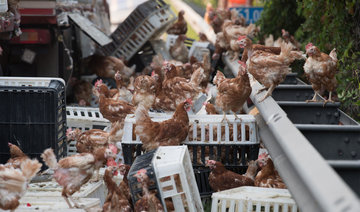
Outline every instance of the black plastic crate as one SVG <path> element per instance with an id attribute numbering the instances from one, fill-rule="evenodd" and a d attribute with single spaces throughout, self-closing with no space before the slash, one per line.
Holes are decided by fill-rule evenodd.
<path id="1" fill-rule="evenodd" d="M 310 100 L 314 97 L 314 92 L 311 86 L 312 85 L 281 85 L 277 86 L 272 94 L 272 98 L 273 97 L 275 101 L 301 101 L 305 102 L 306 100 Z"/>
<path id="2" fill-rule="evenodd" d="M 148 186 L 150 192 L 155 190 L 157 194 L 155 195 L 161 200 L 159 191 L 154 170 L 152 166 L 152 160 L 155 153 L 157 149 L 156 149 L 141 155 L 137 157 L 136 158 L 133 164 L 132 164 L 128 174 L 128 181 L 133 203 L 135 206 L 135 204 L 142 196 L 142 192 L 141 183 L 138 182 L 136 177 L 133 176 L 141 169 L 145 169 L 149 178 L 150 183 L 149 188 Z"/>
<path id="3" fill-rule="evenodd" d="M 36 157 L 39 159 L 42 152 L 47 148 L 51 147 L 54 151 L 58 159 L 66 155 L 66 114 L 65 91 L 65 85 L 59 80 L 52 79 L 48 85 L 43 87 L 39 86 L 26 86 L 26 83 L 21 86 L 0 86 L 0 97 L 2 104 L 0 104 L 0 163 L 6 163 L 10 156 L 8 146 L 8 142 L 18 145 L 28 157 Z M 19 78 L 20 81 L 26 80 L 27 78 Z M 17 79 L 12 78 L 11 81 L 16 81 Z M 34 80 L 34 78 L 27 79 Z M 7 80 L 3 78 L 2 80 Z"/>
<path id="4" fill-rule="evenodd" d="M 259 148 L 259 144 L 244 144 L 246 145 L 238 144 L 234 145 L 212 144 L 191 144 L 187 143 L 188 148 L 191 158 L 193 166 L 195 177 L 201 198 L 202 197 L 210 196 L 213 192 L 210 186 L 208 181 L 208 177 L 210 172 L 209 168 L 205 167 L 206 159 L 210 159 L 219 161 L 223 163 L 226 168 L 237 173 L 242 174 L 246 173 L 247 167 L 247 163 L 252 160 L 256 160 L 258 158 Z M 122 143 L 122 149 L 124 156 L 125 164 L 131 165 L 136 163 L 139 157 L 140 158 L 149 153 L 144 153 L 141 147 L 143 144 L 126 144 Z M 151 164 L 151 159 L 146 163 Z"/>

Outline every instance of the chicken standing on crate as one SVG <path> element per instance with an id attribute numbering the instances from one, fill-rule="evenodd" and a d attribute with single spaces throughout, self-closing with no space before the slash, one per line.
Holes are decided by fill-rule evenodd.
<path id="1" fill-rule="evenodd" d="M 108 190 L 108 193 L 103 206 L 103 211 L 106 212 L 128 212 L 132 211 L 132 207 L 125 194 L 120 191 L 116 183 L 113 179 L 114 176 L 117 171 L 117 167 L 115 166 L 110 166 L 105 170 L 104 177 L 104 181 L 106 186 Z"/>
<path id="2" fill-rule="evenodd" d="M 127 114 L 132 114 L 134 111 L 134 106 L 122 100 L 110 98 L 107 98 L 103 92 L 103 90 L 97 88 L 97 92 L 99 93 L 99 109 L 104 118 L 108 119 L 111 123 L 113 123 L 117 121 L 123 122 Z"/>
<path id="3" fill-rule="evenodd" d="M 286 189 L 287 188 L 285 184 L 276 170 L 274 166 L 273 162 L 271 158 L 269 158 L 269 155 L 265 153 L 261 154 L 259 157 L 257 161 L 256 161 L 260 170 L 257 174 L 255 178 L 254 184 L 259 187 L 276 188 Z"/>
<path id="4" fill-rule="evenodd" d="M 271 95 L 276 86 L 285 80 L 287 74 L 291 72 L 290 64 L 297 59 L 305 59 L 303 52 L 299 51 L 292 51 L 292 45 L 282 42 L 280 55 L 272 53 L 259 50 L 253 50 L 251 40 L 245 36 L 241 36 L 243 37 L 239 37 L 239 44 L 241 48 L 247 48 L 248 59 L 246 63 L 248 72 L 252 74 L 256 80 L 263 84 L 264 88 L 259 90 L 257 93 L 259 93 L 264 90 L 267 90 L 267 92 L 263 98 L 258 102 L 261 102 Z"/>
<path id="5" fill-rule="evenodd" d="M 107 148 L 96 149 L 93 154 L 89 153 L 83 153 L 70 156 L 62 159 L 57 162 L 56 157 L 52 149 L 50 148 L 45 150 L 41 156 L 45 163 L 50 169 L 54 170 L 53 178 L 57 181 L 59 185 L 63 187 L 62 194 L 67 203 L 70 209 L 71 208 L 75 207 L 79 208 L 81 206 L 71 197 L 75 192 L 80 190 L 81 186 L 88 182 L 91 178 L 93 174 L 94 170 L 98 170 L 104 163 L 107 159 L 116 157 L 113 151 Z M 74 206 L 70 203 L 69 199 L 73 202 Z"/>
<path id="6" fill-rule="evenodd" d="M 79 128 L 74 129 L 68 128 L 67 133 L 66 131 L 67 140 L 68 142 L 72 140 L 76 140 L 76 146 L 78 154 L 79 153 L 90 153 L 94 152 L 95 149 L 106 147 L 110 144 L 115 144 L 115 142 L 120 141 L 122 137 L 123 133 L 123 123 L 119 122 L 115 122 L 112 127 L 110 131 L 108 132 L 98 129 L 93 129 L 82 132 Z"/>
<path id="7" fill-rule="evenodd" d="M 311 84 L 313 89 L 315 92 L 313 99 L 307 101 L 316 102 L 316 95 L 319 95 L 325 91 L 329 91 L 329 98 L 323 103 L 325 104 L 328 102 L 333 102 L 332 97 L 332 92 L 334 92 L 337 86 L 337 81 L 335 77 L 338 70 L 337 67 L 337 61 L 338 61 L 335 47 L 332 51 L 331 51 L 329 55 L 323 53 L 315 46 L 311 43 L 306 45 L 306 52 L 308 56 L 304 65 L 304 71 L 307 78 Z"/>
<path id="8" fill-rule="evenodd" d="M 225 120 L 229 122 L 226 117 L 226 112 L 231 111 L 235 115 L 235 119 L 241 120 L 235 113 L 242 109 L 242 107 L 249 97 L 251 93 L 252 89 L 250 85 L 250 81 L 246 69 L 246 64 L 239 61 L 240 64 L 238 74 L 236 78 L 226 79 L 222 72 L 218 71 L 214 79 L 214 83 L 218 89 L 218 93 L 216 97 L 216 105 L 222 109 L 224 116 L 222 122 Z"/>
<path id="9" fill-rule="evenodd" d="M 187 30 L 187 23 L 184 18 L 184 14 L 185 14 L 184 10 L 180 10 L 178 14 L 178 18 L 177 20 L 167 31 L 168 34 L 182 35 L 186 34 Z"/>
<path id="10" fill-rule="evenodd" d="M 216 34 L 215 49 L 215 50 L 212 56 L 212 59 L 215 60 L 219 59 L 222 53 L 226 51 L 226 50 L 230 48 L 229 44 L 227 43 L 225 39 L 224 34 L 223 32 L 219 32 Z"/>
<path id="11" fill-rule="evenodd" d="M 135 134 L 139 136 L 142 142 L 142 146 L 147 152 L 160 146 L 178 145 L 185 140 L 188 135 L 189 129 L 189 120 L 188 116 L 187 111 L 191 109 L 192 103 L 191 99 L 189 99 L 178 105 L 171 119 L 166 120 L 162 122 L 156 122 L 152 121 L 148 113 L 148 109 L 140 104 L 136 110 L 135 114 L 136 120 Z"/>
<path id="12" fill-rule="evenodd" d="M 160 201 L 155 195 L 155 193 L 149 191 L 148 187 L 150 182 L 148 177 L 146 173 L 148 172 L 144 169 L 141 169 L 134 175 L 141 184 L 142 190 L 142 195 L 143 195 L 135 204 L 135 212 L 141 212 L 145 211 L 154 212 L 160 212 L 164 211 L 164 208 Z"/>
<path id="13" fill-rule="evenodd" d="M 172 58 L 179 61 L 183 63 L 185 63 L 188 61 L 188 57 L 189 51 L 187 47 L 184 42 L 186 40 L 186 36 L 184 35 L 179 35 L 176 40 L 174 44 L 169 48 L 169 52 Z"/>
<path id="14" fill-rule="evenodd" d="M 19 199 L 24 195 L 31 180 L 36 174 L 36 173 L 40 171 L 42 164 L 37 161 L 36 159 L 32 160 L 28 158 L 23 157 L 21 158 L 25 160 L 16 161 L 21 163 L 19 163 L 19 168 L 12 167 L 15 164 L 6 164 L 4 165 L 0 164 L 0 209 L 13 211 L 20 205 Z"/>
<path id="15" fill-rule="evenodd" d="M 258 167 L 257 168 L 257 163 L 254 161 L 249 161 L 248 168 L 245 174 L 243 175 L 238 174 L 229 170 L 227 170 L 221 162 L 212 160 L 208 160 L 206 164 L 206 166 L 210 167 L 209 183 L 213 191 L 217 192 L 238 187 L 245 186 L 253 186 L 254 184 L 255 177 Z"/>
<path id="16" fill-rule="evenodd" d="M 156 82 L 154 78 L 146 75 L 140 75 L 142 76 L 138 76 L 135 80 L 134 87 L 134 93 L 132 99 L 132 104 L 136 106 L 141 103 L 145 105 L 148 108 L 152 107 L 153 104 L 155 100 L 156 88 Z"/>

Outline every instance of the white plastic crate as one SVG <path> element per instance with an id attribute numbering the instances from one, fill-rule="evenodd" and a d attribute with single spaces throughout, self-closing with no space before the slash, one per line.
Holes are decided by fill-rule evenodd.
<path id="1" fill-rule="evenodd" d="M 241 187 L 218 192 L 212 194 L 212 203 L 211 212 L 254 212 L 252 211 L 261 212 L 298 212 L 299 210 L 296 204 L 291 195 L 287 189 L 266 188 L 245 186 Z"/>
<path id="2" fill-rule="evenodd" d="M 63 188 L 57 182 L 53 181 L 48 182 L 30 183 L 27 191 L 24 197 L 61 197 L 62 190 Z M 105 186 L 103 181 L 100 181 L 96 182 L 89 182 L 83 185 L 80 189 L 80 190 L 74 193 L 73 197 L 82 198 L 95 198 L 99 199 L 99 203 L 101 206 L 104 204 L 107 193 L 106 192 L 106 186 Z"/>
<path id="3" fill-rule="evenodd" d="M 194 56 L 198 61 L 202 61 L 203 60 L 203 56 L 204 54 L 208 54 L 210 57 L 210 50 L 207 48 L 210 43 L 208 42 L 204 42 L 194 41 L 189 51 L 189 53 L 188 57 Z"/>
<path id="4" fill-rule="evenodd" d="M 20 199 L 20 203 L 19 207 L 14 212 L 25 212 L 29 211 L 44 212 L 52 211 L 63 212 L 78 212 L 93 211 L 97 211 L 101 210 L 100 203 L 99 199 L 95 198 L 76 198 L 80 205 L 83 205 L 84 208 L 80 209 L 70 208 L 62 196 L 55 197 L 33 196 L 25 196 Z M 6 211 L 0 209 L 1 212 Z M 5 210 L 8 211 L 10 210 Z"/>
<path id="5" fill-rule="evenodd" d="M 235 141 L 244 144 L 258 144 L 259 140 L 254 116 L 250 115 L 238 115 L 242 120 L 235 120 L 234 115 L 226 115 L 229 122 L 232 127 L 229 127 L 229 125 L 225 120 L 222 124 L 223 115 L 189 115 L 189 123 L 192 127 L 192 135 L 188 135 L 184 143 L 195 144 L 209 144 L 213 143 L 216 144 L 233 145 Z M 134 141 L 132 134 L 135 122 L 135 115 L 131 114 L 126 116 L 124 127 L 124 134 L 122 139 L 122 143 L 127 144 L 142 144 L 138 135 Z M 161 114 L 149 113 L 150 118 L 154 121 L 159 122 L 169 119 L 173 116 L 169 114 Z M 240 125 L 240 134 L 238 134 L 238 125 Z M 246 134 L 246 133 L 248 131 L 248 140 Z M 230 137 L 230 131 L 233 134 Z M 248 125 L 248 130 L 245 129 Z M 222 130 L 223 127 L 226 130 Z"/>
<path id="6" fill-rule="evenodd" d="M 115 31 L 111 36 L 113 39 L 113 47 L 116 49 L 111 54 L 117 57 L 124 56 L 127 61 L 151 38 L 155 38 L 165 32 L 168 26 L 176 20 L 176 16 L 175 15 L 168 5 L 161 1 L 148 1 L 138 6 L 128 17 Z"/>
<path id="7" fill-rule="evenodd" d="M 84 131 L 92 129 L 104 129 L 107 127 L 111 126 L 111 124 L 107 119 L 103 118 L 102 114 L 100 113 L 99 108 L 83 107 L 66 107 L 67 121 L 67 127 L 70 128 L 78 128 L 83 131 Z M 76 154 L 77 150 L 76 149 L 76 141 L 72 141 L 68 143 L 67 150 L 67 154 L 68 156 Z"/>
<path id="8" fill-rule="evenodd" d="M 51 80 L 56 80 L 62 82 L 65 86 L 65 81 L 61 78 L 54 78 L 34 77 L 0 77 L 0 86 L 31 86 L 42 87 L 46 87 L 50 84 Z"/>

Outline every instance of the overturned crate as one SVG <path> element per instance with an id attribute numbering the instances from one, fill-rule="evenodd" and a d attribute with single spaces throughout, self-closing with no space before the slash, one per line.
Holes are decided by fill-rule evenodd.
<path id="1" fill-rule="evenodd" d="M 169 6 L 162 0 L 150 0 L 152 1 L 147 1 L 138 6 L 118 27 L 111 35 L 113 42 L 103 47 L 100 52 L 105 55 L 112 55 L 117 57 L 124 56 L 126 60 L 130 60 L 150 38 L 155 38 L 159 36 L 166 31 L 167 28 L 176 20 L 176 16 L 171 10 Z"/>
<path id="2" fill-rule="evenodd" d="M 234 211 L 245 212 L 255 211 L 276 212 L 298 212 L 299 210 L 294 200 L 291 196 L 290 192 L 286 189 L 265 188 L 246 186 L 236 188 L 214 193 L 212 195 L 212 203 L 211 212 L 230 212 Z"/>
<path id="3" fill-rule="evenodd" d="M 189 115 L 190 128 L 188 138 L 182 143 L 188 146 L 197 184 L 202 197 L 211 195 L 212 191 L 208 182 L 208 178 L 210 171 L 205 165 L 205 161 L 209 159 L 220 161 L 224 164 L 226 168 L 238 173 L 245 173 L 247 168 L 248 161 L 257 159 L 259 150 L 259 140 L 255 118 L 251 115 L 237 115 L 242 119 L 237 121 L 233 115 L 226 116 L 229 121 L 229 125 L 227 122 L 221 123 L 223 115 Z M 124 131 L 125 132 L 122 141 L 122 146 L 125 163 L 131 165 L 136 157 L 144 153 L 142 149 L 142 144 L 139 137 L 133 135 L 135 119 L 134 115 L 128 115 L 125 120 Z M 158 122 L 170 119 L 172 115 L 164 114 L 149 114 L 152 120 Z"/>
<path id="4" fill-rule="evenodd" d="M 199 193 L 197 188 L 189 153 L 186 146 L 162 146 L 157 149 L 143 155 L 137 157 L 129 172 L 128 179 L 129 177 L 129 184 L 134 204 L 141 196 L 142 190 L 134 175 L 139 169 L 146 169 L 150 182 L 149 191 L 157 191 L 157 195 L 161 201 L 166 211 L 169 211 L 166 202 L 171 202 L 174 207 L 175 211 L 188 211 L 192 212 L 203 211 L 203 209 Z"/>

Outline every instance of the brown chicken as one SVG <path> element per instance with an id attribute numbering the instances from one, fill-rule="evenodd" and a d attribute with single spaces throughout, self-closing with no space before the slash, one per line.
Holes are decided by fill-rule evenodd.
<path id="1" fill-rule="evenodd" d="M 323 103 L 325 104 L 328 102 L 333 102 L 332 98 L 332 94 L 335 90 L 337 86 L 337 81 L 334 75 L 338 72 L 337 65 L 337 61 L 338 61 L 335 47 L 332 51 L 331 51 L 329 55 L 323 53 L 315 46 L 311 43 L 306 45 L 306 52 L 308 56 L 304 65 L 304 71 L 307 78 L 311 84 L 313 89 L 315 92 L 313 99 L 309 101 L 317 101 L 315 96 L 321 94 L 325 91 L 329 91 L 329 98 Z"/>
<path id="2" fill-rule="evenodd" d="M 264 90 L 269 89 L 265 95 L 259 102 L 261 102 L 271 95 L 276 86 L 282 82 L 285 78 L 288 73 L 290 73 L 291 69 L 289 66 L 294 60 L 299 59 L 304 59 L 306 58 L 301 51 L 292 51 L 292 45 L 290 44 L 282 43 L 281 47 L 281 51 L 280 55 L 275 54 L 259 50 L 253 50 L 251 40 L 244 36 L 239 38 L 239 44 L 241 48 L 247 48 L 248 50 L 247 54 L 248 54 L 247 68 L 248 72 L 252 74 L 257 81 L 264 85 L 264 88 L 259 90 L 258 93 L 262 92 Z"/>
<path id="3" fill-rule="evenodd" d="M 99 109 L 104 118 L 108 119 L 111 123 L 113 123 L 117 121 L 123 122 L 127 114 L 132 114 L 134 111 L 134 106 L 122 100 L 110 98 L 106 98 L 102 90 L 98 89 L 99 95 L 100 95 L 99 100 Z"/>
<path id="4" fill-rule="evenodd" d="M 225 39 L 224 34 L 223 32 L 219 32 L 216 34 L 215 49 L 215 50 L 212 56 L 212 59 L 215 60 L 219 59 L 222 53 L 226 51 L 226 50 L 230 48 L 229 44 L 227 43 Z"/>
<path id="5" fill-rule="evenodd" d="M 222 163 L 217 161 L 212 160 L 208 160 L 206 164 L 206 166 L 210 167 L 209 184 L 213 191 L 217 192 L 225 190 L 242 186 L 253 186 L 254 184 L 254 176 L 256 175 L 257 167 L 256 162 L 254 161 L 250 161 L 249 164 L 247 171 L 244 175 L 241 175 L 233 172 L 226 169 Z"/>
<path id="6" fill-rule="evenodd" d="M 20 204 L 19 200 L 25 193 L 29 183 L 34 176 L 39 172 L 42 165 L 37 159 L 32 160 L 26 159 L 21 162 L 19 168 L 15 168 L 11 166 L 8 166 L 0 164 L 0 209 L 14 211 Z"/>
<path id="7" fill-rule="evenodd" d="M 59 185 L 63 187 L 62 194 L 67 203 L 70 208 L 75 207 L 79 208 L 81 206 L 71 197 L 76 191 L 80 190 L 81 186 L 89 181 L 93 174 L 94 170 L 100 168 L 108 158 L 115 158 L 114 153 L 110 149 L 104 148 L 99 149 L 95 150 L 94 154 L 87 153 L 83 153 L 70 156 L 62 159 L 57 162 L 56 157 L 52 149 L 50 148 L 45 150 L 41 156 L 45 163 L 49 168 L 54 170 L 53 178 L 57 181 Z M 69 199 L 73 202 L 74 206 L 70 203 Z"/>
<path id="8" fill-rule="evenodd" d="M 231 20 L 233 24 L 238 25 L 245 26 L 246 22 L 246 18 L 245 20 L 244 16 L 240 15 L 239 14 L 236 9 L 233 9 L 230 11 L 231 15 L 230 20 Z"/>
<path id="9" fill-rule="evenodd" d="M 202 89 L 201 90 L 200 84 L 203 80 L 205 76 L 204 74 L 204 70 L 202 67 L 198 67 L 193 73 L 190 80 L 180 77 L 176 77 L 176 70 L 175 66 L 171 64 L 164 65 L 165 74 L 165 78 L 162 85 L 162 89 L 166 96 L 172 100 L 176 106 L 177 105 L 183 102 L 187 99 L 193 99 L 198 96 Z"/>
<path id="10" fill-rule="evenodd" d="M 207 24 L 210 24 L 210 20 L 211 21 L 209 16 L 212 11 L 213 13 L 214 9 L 215 8 L 213 8 L 211 3 L 207 3 L 206 7 L 206 11 L 204 15 L 204 19 Z"/>
<path id="11" fill-rule="evenodd" d="M 135 113 L 136 118 L 136 122 L 135 133 L 139 136 L 142 143 L 144 149 L 148 151 L 156 148 L 160 146 L 174 145 L 178 145 L 185 140 L 188 135 L 189 129 L 189 120 L 187 112 L 191 107 L 192 103 L 190 99 L 178 105 L 176 110 L 171 119 L 166 120 L 162 122 L 156 122 L 152 121 L 148 114 L 147 109 L 143 105 L 139 105 Z"/>
<path id="12" fill-rule="evenodd" d="M 101 92 L 107 98 L 119 99 L 119 94 L 118 89 L 112 88 L 114 89 L 110 89 L 105 85 L 101 79 L 95 82 L 93 92 L 94 95 L 99 98 Z"/>
<path id="13" fill-rule="evenodd" d="M 5 166 L 10 167 L 16 168 L 20 168 L 21 164 L 25 161 L 29 159 L 29 157 L 25 154 L 23 152 L 19 147 L 11 143 L 8 143 L 8 144 L 10 151 L 10 157 Z"/>
<path id="14" fill-rule="evenodd" d="M 76 102 L 80 105 L 78 106 L 91 106 L 92 94 L 92 86 L 89 82 L 82 80 L 77 80 L 73 86 L 73 90 Z"/>
<path id="15" fill-rule="evenodd" d="M 208 38 L 207 38 L 206 34 L 205 34 L 201 32 L 197 35 L 199 35 L 199 42 L 209 42 Z"/>
<path id="16" fill-rule="evenodd" d="M 211 11 L 209 14 L 210 24 L 212 27 L 215 33 L 217 34 L 217 33 L 222 31 L 222 27 L 225 20 L 230 20 L 231 16 L 231 12 L 229 10 L 221 9 L 220 10 L 219 8 L 214 11 Z"/>
<path id="17" fill-rule="evenodd" d="M 152 212 L 160 212 L 164 211 L 164 208 L 161 202 L 155 195 L 155 193 L 149 191 L 148 187 L 150 182 L 149 183 L 149 178 L 146 173 L 147 172 L 145 169 L 141 169 L 134 175 L 137 179 L 139 183 L 140 181 L 142 188 L 142 192 L 143 196 L 135 203 L 134 211 L 137 212 L 141 212 L 145 211 Z"/>
<path id="18" fill-rule="evenodd" d="M 133 96 L 130 90 L 128 90 L 128 89 L 123 81 L 122 77 L 120 73 L 120 71 L 117 71 L 114 78 L 116 82 L 118 95 L 120 100 L 126 101 L 126 102 L 130 103 L 132 99 L 132 95 Z M 130 81 L 131 78 L 133 79 L 133 77 L 132 77 L 128 80 Z"/>
<path id="19" fill-rule="evenodd" d="M 206 53 L 204 55 L 203 53 L 203 58 L 202 62 L 197 62 L 192 65 L 192 69 L 195 70 L 199 69 L 197 68 L 201 68 L 204 70 L 203 77 L 202 82 L 201 80 L 200 86 L 204 89 L 206 89 L 208 85 L 210 79 L 211 73 L 212 75 L 213 70 L 211 66 L 210 54 Z"/>
<path id="20" fill-rule="evenodd" d="M 257 50 L 261 50 L 267 52 L 279 55 L 281 51 L 281 48 L 279 47 L 266 46 L 258 44 L 253 44 L 251 40 L 248 38 L 246 38 L 246 45 L 245 45 L 241 60 L 242 62 L 246 63 L 249 57 L 249 51 L 251 51 L 250 54 L 255 51 Z M 245 38 L 244 36 L 240 36 L 237 43 L 239 46 L 241 40 Z"/>
<path id="21" fill-rule="evenodd" d="M 88 68 L 93 71 L 96 75 L 102 78 L 113 78 L 116 72 L 119 71 L 125 80 L 128 80 L 133 73 L 134 73 L 135 69 L 127 67 L 121 59 L 112 56 L 108 56 L 92 55 L 88 63 Z"/>
<path id="22" fill-rule="evenodd" d="M 167 31 L 168 34 L 182 35 L 186 34 L 187 30 L 187 23 L 184 18 L 184 14 L 185 14 L 184 10 L 180 10 L 178 14 L 178 18 L 177 20 Z"/>
<path id="23" fill-rule="evenodd" d="M 186 36 L 184 35 L 179 35 L 174 44 L 169 48 L 169 52 L 172 58 L 179 61 L 183 63 L 185 63 L 188 61 L 188 57 L 189 51 L 187 47 L 184 42 L 186 38 Z"/>
<path id="24" fill-rule="evenodd" d="M 218 113 L 214 105 L 208 102 L 205 102 L 204 105 L 205 105 L 205 109 L 208 115 L 214 115 L 218 114 Z"/>
<path id="25" fill-rule="evenodd" d="M 276 171 L 272 160 L 271 160 L 266 153 L 261 155 L 260 155 L 258 160 L 257 161 L 258 167 L 261 169 L 257 174 L 255 178 L 254 184 L 259 187 L 276 188 L 280 188 L 285 189 L 287 188 L 285 184 L 282 180 L 277 171 Z"/>
<path id="26" fill-rule="evenodd" d="M 296 50 L 300 50 L 301 46 L 301 44 L 297 41 L 295 40 L 294 36 L 290 35 L 290 33 L 284 29 L 282 29 L 282 36 L 283 40 L 287 43 L 291 43 L 293 46 L 293 48 L 291 49 Z"/>
<path id="27" fill-rule="evenodd" d="M 107 147 L 110 143 L 115 144 L 116 141 L 120 141 L 122 137 L 123 133 L 122 126 L 123 128 L 123 123 L 117 122 L 115 122 L 110 131 L 111 132 L 107 132 L 99 129 L 93 129 L 82 132 L 81 130 L 77 128 L 73 130 L 70 128 L 66 131 L 67 141 L 75 140 L 76 142 L 77 153 L 92 153 L 95 149 L 100 148 Z"/>
<path id="28" fill-rule="evenodd" d="M 242 109 L 243 104 L 247 101 L 251 93 L 252 89 L 250 85 L 250 81 L 246 69 L 246 65 L 239 60 L 240 64 L 238 74 L 236 78 L 226 79 L 222 72 L 218 71 L 214 79 L 218 89 L 218 93 L 216 97 L 216 105 L 222 109 L 224 116 L 223 121 L 226 120 L 226 112 L 231 111 L 235 115 L 235 119 L 239 119 L 235 113 Z"/>
<path id="29" fill-rule="evenodd" d="M 130 190 L 128 180 L 128 175 L 130 168 L 130 166 L 125 164 L 119 164 L 119 170 L 121 175 L 123 175 L 123 178 L 121 182 L 118 187 L 121 193 L 126 197 L 128 201 L 132 204 L 132 199 Z"/>
<path id="30" fill-rule="evenodd" d="M 112 178 L 113 178 L 114 174 L 117 170 L 117 167 L 113 166 L 109 166 L 105 171 L 104 177 L 104 181 L 106 186 L 108 190 L 108 194 L 104 203 L 103 207 L 103 211 L 106 212 L 128 212 L 132 211 L 132 209 L 131 205 L 128 200 L 125 196 L 118 188 L 116 182 L 114 182 Z"/>
<path id="31" fill-rule="evenodd" d="M 136 106 L 141 103 L 142 104 L 148 108 L 152 107 L 154 103 L 155 100 L 156 88 L 157 90 L 155 78 L 145 75 L 140 75 L 142 76 L 138 76 L 135 80 L 134 87 L 135 88 L 132 100 L 132 104 Z M 155 76 L 155 72 L 153 72 L 154 74 Z"/>

